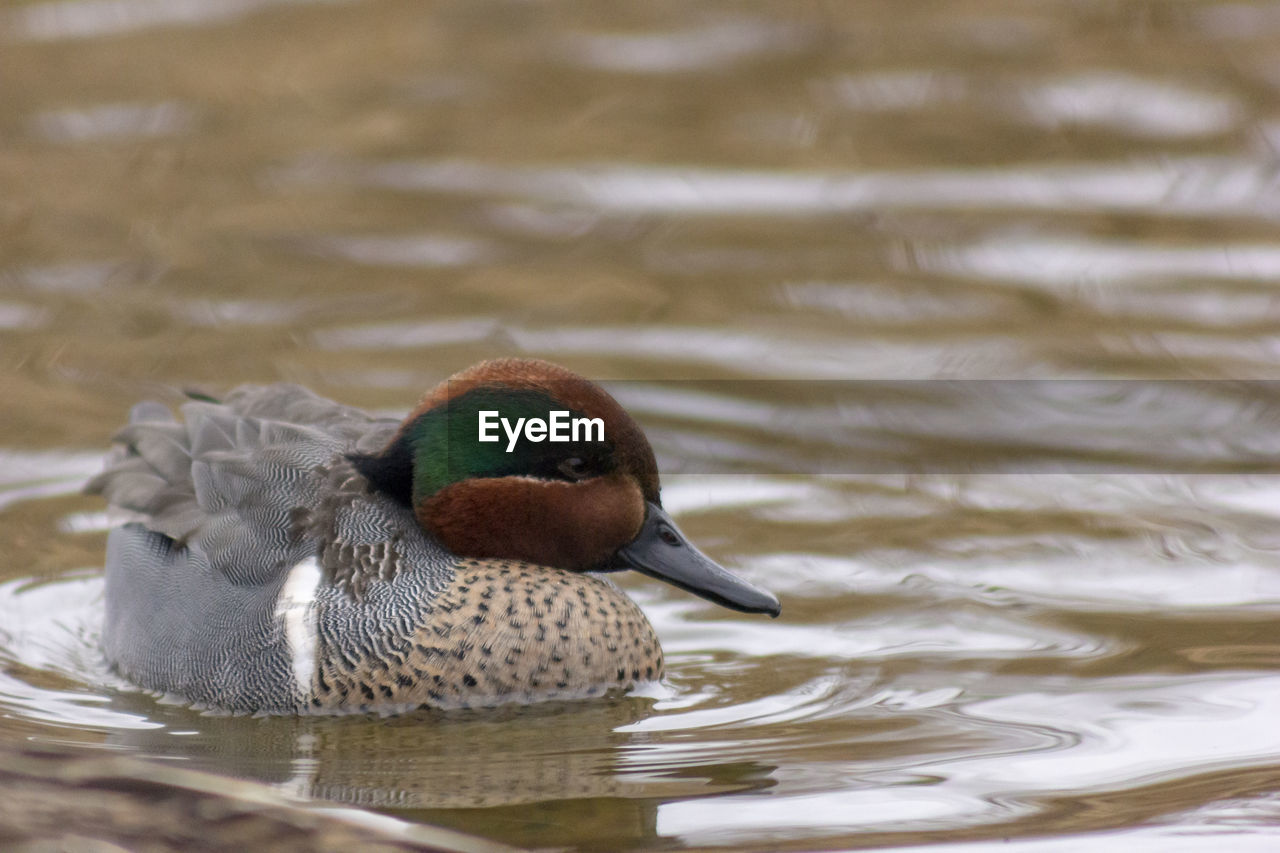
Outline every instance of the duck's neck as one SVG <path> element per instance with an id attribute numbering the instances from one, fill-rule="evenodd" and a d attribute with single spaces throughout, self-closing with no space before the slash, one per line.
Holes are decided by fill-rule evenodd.
<path id="1" fill-rule="evenodd" d="M 476 460 L 469 459 L 467 453 L 459 453 L 458 448 L 466 449 L 475 442 L 464 442 L 461 435 L 454 435 L 462 426 L 462 418 L 451 417 L 447 404 L 409 417 L 388 446 L 378 455 L 349 457 L 357 470 L 367 478 L 372 486 L 405 506 L 412 507 L 450 483 L 470 476 Z"/>
<path id="2" fill-rule="evenodd" d="M 445 487 L 470 478 L 488 478 L 523 475 L 559 480 L 557 465 L 566 454 L 592 458 L 609 453 L 608 446 L 585 444 L 522 443 L 515 453 L 508 450 L 508 436 L 486 442 L 477 441 L 478 416 L 481 409 L 499 412 L 515 421 L 533 417 L 546 419 L 550 410 L 565 407 L 542 391 L 530 389 L 500 390 L 484 387 L 470 390 L 443 403 L 411 414 L 389 445 L 381 453 L 371 456 L 351 455 L 350 460 L 373 487 L 406 506 L 415 507 Z"/>

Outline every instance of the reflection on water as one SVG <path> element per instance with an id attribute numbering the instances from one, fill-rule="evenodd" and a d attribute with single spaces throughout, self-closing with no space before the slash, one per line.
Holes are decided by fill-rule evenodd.
<path id="1" fill-rule="evenodd" d="M 42 113 L 33 118 L 32 125 L 37 134 L 53 142 L 74 143 L 116 137 L 159 136 L 183 132 L 193 126 L 193 116 L 180 104 L 170 102 L 157 104 L 108 104 L 80 110 L 70 110 Z"/>
<path id="2" fill-rule="evenodd" d="M 1054 128 L 1093 124 L 1136 135 L 1173 139 L 1223 133 L 1233 127 L 1240 111 L 1232 99 L 1119 74 L 1090 73 L 1057 79 L 1038 87 L 1029 87 L 1024 94 L 1026 112 L 1036 121 Z"/>
<path id="3" fill-rule="evenodd" d="M 989 81 L 930 70 L 913 70 L 842 75 L 830 84 L 838 102 L 851 110 L 904 112 L 951 107 L 973 101 L 994 116 L 1014 121 L 1022 120 L 1054 130 L 1093 125 L 1118 133 L 1173 139 L 1204 136 L 1231 131 L 1242 113 L 1235 100 L 1224 95 L 1122 73 L 1097 71 L 1049 78 L 1043 81 L 1011 81 L 993 88 Z"/>
<path id="4" fill-rule="evenodd" d="M 572 169 L 498 166 L 464 160 L 429 162 L 395 162 L 377 165 L 308 161 L 276 173 L 282 183 L 364 186 L 426 193 L 521 199 L 542 204 L 579 206 L 614 214 L 663 214 L 687 216 L 817 216 L 897 209 L 951 210 L 976 208 L 1017 212 L 1140 213 L 1159 217 L 1212 215 L 1269 219 L 1280 213 L 1280 203 L 1272 191 L 1274 167 L 1270 159 L 1224 159 L 1203 157 L 1150 163 L 1120 164 L 1067 164 L 1033 167 L 869 173 L 736 171 L 690 167 L 668 168 L 636 164 L 601 163 Z"/>
<path id="5" fill-rule="evenodd" d="M 298 801 L 339 803 L 529 846 L 628 849 L 730 846 L 762 849 L 1183 850 L 1275 848 L 1280 581 L 1280 513 L 1271 386 L 1200 380 L 1277 379 L 1280 15 L 1268 2 L 1073 4 L 982 3 L 736 6 L 716 0 L 599 11 L 575 0 L 313 3 L 294 0 L 63 0 L 14 4 L 0 13 L 1 132 L 0 293 L 0 740 L 120 752 L 268 784 Z M 636 577 L 622 580 L 654 622 L 668 656 L 668 679 L 641 696 L 495 712 L 317 719 L 210 716 L 135 689 L 108 672 L 98 651 L 106 513 L 76 492 L 135 400 L 286 378 L 384 414 L 404 413 L 428 386 L 472 361 L 505 353 L 547 356 L 605 381 L 645 425 L 668 475 L 663 500 L 705 549 L 784 598 L 784 618 L 765 625 Z"/>
<path id="6" fill-rule="evenodd" d="M 573 169 L 502 167 L 465 160 L 447 160 L 428 163 L 349 164 L 338 161 L 307 161 L 274 174 L 284 184 L 343 184 L 452 195 L 525 199 L 536 204 L 581 206 L 615 215 L 638 214 L 765 216 L 815 216 L 901 209 L 945 210 L 1054 211 L 1061 213 L 1139 213 L 1155 216 L 1191 216 L 1214 215 L 1270 219 L 1280 212 L 1280 203 L 1271 191 L 1275 168 L 1268 157 L 1254 160 L 1199 158 L 1128 164 L 1056 164 L 1038 167 L 862 173 L 822 172 L 773 172 L 605 163 Z"/>
<path id="7" fill-rule="evenodd" d="M 595 69 L 641 73 L 665 73 L 694 72 L 727 67 L 738 61 L 754 60 L 774 52 L 800 49 L 807 40 L 797 29 L 753 19 L 725 19 L 717 22 L 677 31 L 641 34 L 599 33 L 569 33 L 559 40 L 556 59 Z"/>
<path id="8" fill-rule="evenodd" d="M 38 41 L 88 38 L 124 34 L 156 27 L 177 26 L 197 26 L 237 19 L 271 6 L 299 3 L 307 0 L 169 0 L 52 0 L 28 4 L 11 12 L 11 27 L 18 38 Z"/>
<path id="9" fill-rule="evenodd" d="M 958 275 L 1072 288 L 1087 284 L 1109 285 L 1139 281 L 1171 281 L 1205 279 L 1268 283 L 1280 275 L 1280 244 L 1146 247 L 1123 243 L 1103 243 L 1081 239 L 1056 239 L 1043 235 L 1009 235 L 973 245 L 941 250 L 933 257 L 916 257 L 924 269 Z M 1215 313 L 1233 308 L 1232 297 L 1252 297 L 1252 301 L 1240 306 L 1239 313 L 1222 318 L 1242 322 L 1276 307 L 1275 295 L 1269 288 L 1253 294 L 1223 291 L 1204 293 L 1170 293 L 1171 298 L 1198 299 L 1203 303 L 1171 313 L 1173 317 L 1189 315 L 1212 320 Z M 1159 298 L 1148 291 L 1144 296 Z"/>

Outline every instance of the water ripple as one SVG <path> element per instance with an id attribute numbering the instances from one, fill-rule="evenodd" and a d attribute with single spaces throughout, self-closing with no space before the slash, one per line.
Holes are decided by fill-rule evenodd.
<path id="1" fill-rule="evenodd" d="M 0 509 L 16 502 L 76 492 L 88 477 L 100 470 L 103 456 L 101 452 L 74 453 L 62 451 L 19 451 L 0 448 Z"/>
<path id="2" fill-rule="evenodd" d="M 32 118 L 30 124 L 36 134 L 56 143 L 72 143 L 108 139 L 123 139 L 167 136 L 187 132 L 195 126 L 196 113 L 193 108 L 176 101 L 157 103 L 123 103 L 103 104 L 89 107 L 40 113 Z"/>
<path id="3" fill-rule="evenodd" d="M 655 74 L 697 71 L 722 68 L 760 56 L 799 49 L 807 40 L 802 30 L 769 21 L 742 18 L 724 20 L 690 28 L 660 33 L 573 33 L 562 37 L 554 55 L 556 61 L 607 71 Z"/>
<path id="4" fill-rule="evenodd" d="M 336 257 L 362 265 L 400 267 L 421 267 L 425 268 L 466 266 L 494 259 L 497 254 L 495 247 L 487 241 L 474 238 L 432 234 L 417 235 L 338 235 L 310 238 L 304 244 L 308 251 L 323 257 Z"/>
<path id="5" fill-rule="evenodd" d="M 1270 219 L 1280 214 L 1279 176 L 1272 161 L 1222 157 L 1202 157 L 1107 164 L 1063 164 L 964 170 L 940 169 L 903 172 L 788 172 L 606 163 L 570 168 L 503 165 L 466 160 L 404 161 L 373 164 L 307 161 L 275 173 L 279 180 L 324 184 L 348 182 L 396 190 L 535 200 L 545 203 L 576 205 L 617 214 L 772 216 L 808 216 L 891 209 L 1045 211 L 1088 213 L 1131 212 L 1159 218 L 1214 215 Z"/>
<path id="6" fill-rule="evenodd" d="M 919 246 L 913 254 L 913 267 L 929 272 L 942 272 L 977 278 L 1007 280 L 1059 287 L 1152 280 L 1168 283 L 1170 279 L 1210 279 L 1272 283 L 1280 274 L 1280 243 L 1248 244 L 1217 243 L 1199 246 L 1151 246 L 1038 233 L 994 236 L 966 246 L 931 249 Z M 1221 315 L 1239 321 L 1276 306 L 1274 294 L 1241 294 L 1222 307 L 1205 311 L 1184 310 L 1180 316 Z M 1187 297 L 1207 302 L 1230 298 L 1230 294 L 1187 294 Z"/>
<path id="7" fill-rule="evenodd" d="M 42 41 L 93 38 L 133 33 L 158 27 L 185 26 L 199 26 L 235 20 L 268 8 L 305 3 L 322 2 L 331 3 L 339 0 L 54 0 L 22 6 L 8 13 L 9 25 L 19 40 Z"/>
<path id="8" fill-rule="evenodd" d="M 1035 122 L 1052 127 L 1067 125 L 1097 125 L 1141 136 L 1172 138 L 1187 138 L 1227 132 L 1239 121 L 1243 111 L 1238 103 L 1228 97 L 1125 74 L 1094 72 L 1060 77 L 1025 89 L 1023 106 L 1027 115 Z"/>
<path id="9" fill-rule="evenodd" d="M 1076 788 L 1104 788 L 1212 768 L 1270 764 L 1280 749 L 1280 730 L 1273 725 L 1280 712 L 1280 678 L 1272 675 L 1245 676 L 1234 674 L 1182 679 L 1174 683 L 1150 675 L 1093 680 L 1086 692 L 1067 679 L 1055 690 L 1046 682 L 1043 691 L 966 703 L 963 713 L 995 722 L 1052 727 L 1080 734 L 1080 744 L 1072 749 L 1002 756 L 1000 762 L 958 762 L 932 768 L 959 780 L 985 778 L 1025 796 L 1034 791 L 1060 791 Z"/>

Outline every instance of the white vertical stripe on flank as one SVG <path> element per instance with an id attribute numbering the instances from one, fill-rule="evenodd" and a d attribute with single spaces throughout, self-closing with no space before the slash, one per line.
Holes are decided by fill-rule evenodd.
<path id="1" fill-rule="evenodd" d="M 317 635 L 315 616 L 315 597 L 322 578 L 322 573 L 315 557 L 309 557 L 291 569 L 279 596 L 274 614 L 283 624 L 296 686 L 301 697 L 305 699 L 311 695 L 312 683 L 316 669 Z"/>

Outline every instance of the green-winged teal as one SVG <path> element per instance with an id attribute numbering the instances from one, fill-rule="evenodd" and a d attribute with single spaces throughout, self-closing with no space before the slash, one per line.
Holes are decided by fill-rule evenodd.
<path id="1" fill-rule="evenodd" d="M 181 424 L 159 404 L 141 403 L 117 438 L 121 445 L 87 487 L 129 514 L 129 522 L 111 531 L 107 546 L 105 648 L 110 663 L 132 682 L 206 707 L 269 713 L 392 711 L 590 696 L 661 677 L 664 661 L 654 629 L 631 599 L 597 572 L 632 568 L 734 609 L 778 615 L 776 598 L 730 574 L 690 545 L 661 506 L 655 457 L 642 431 L 611 396 L 581 376 L 541 360 L 502 359 L 480 363 L 439 384 L 402 423 L 377 419 L 293 385 L 241 386 L 221 402 L 199 399 L 183 404 Z M 520 418 L 554 421 L 554 411 L 596 426 L 554 442 L 527 428 L 518 442 L 503 432 Z M 479 441 L 478 422 L 487 411 L 509 420 L 495 441 Z"/>

